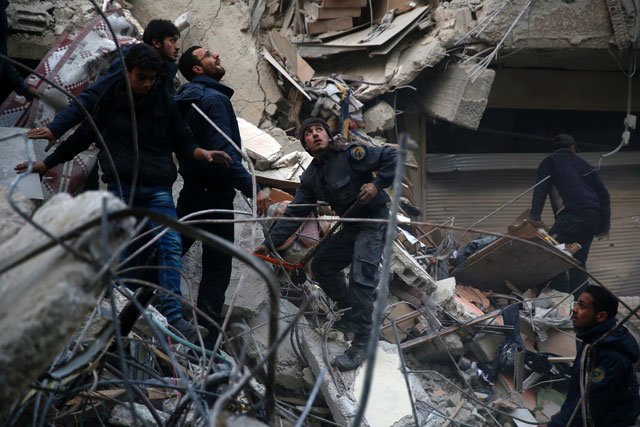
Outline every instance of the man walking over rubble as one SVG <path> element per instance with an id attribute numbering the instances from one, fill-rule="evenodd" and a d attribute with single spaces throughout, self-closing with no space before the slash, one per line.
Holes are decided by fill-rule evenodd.
<path id="1" fill-rule="evenodd" d="M 533 221 L 540 221 L 542 211 L 548 194 L 556 221 L 549 232 L 561 243 L 578 242 L 582 248 L 573 255 L 582 268 L 586 268 L 586 262 L 591 244 L 594 236 L 604 237 L 608 235 L 610 227 L 610 196 L 596 170 L 584 160 L 576 155 L 576 143 L 572 135 L 560 134 L 554 138 L 553 142 L 564 147 L 544 159 L 538 167 L 537 183 L 549 177 L 546 181 L 536 187 L 533 194 L 530 216 Z M 588 277 L 585 272 L 576 267 L 569 271 L 569 284 L 565 274 L 553 279 L 554 287 L 561 291 L 572 292 L 585 282 Z"/>
<path id="2" fill-rule="evenodd" d="M 163 61 L 156 78 L 156 84 L 170 95 L 174 94 L 174 82 L 178 69 L 176 62 L 178 58 L 179 49 L 177 43 L 180 33 L 178 29 L 171 21 L 159 19 L 150 20 L 143 33 L 143 42 L 153 47 L 160 55 Z M 75 102 L 71 102 L 64 109 L 57 113 L 53 121 L 45 127 L 33 129 L 28 132 L 29 139 L 46 139 L 50 142 L 44 151 L 48 151 L 56 140 L 61 137 L 74 126 L 86 118 L 80 107 Z M 123 77 L 123 65 L 118 58 L 111 65 L 107 72 L 76 97 L 90 113 L 94 111 L 99 102 L 112 86 Z M 131 47 L 126 45 L 122 50 L 125 55 Z"/>
<path id="3" fill-rule="evenodd" d="M 217 162 L 228 165 L 233 161 L 225 152 L 206 150 L 198 147 L 191 138 L 172 97 L 154 83 L 157 74 L 162 68 L 162 59 L 155 49 L 145 44 L 131 46 L 124 59 L 134 98 L 138 135 L 139 160 L 137 166 L 134 161 L 135 157 L 131 131 L 131 121 L 124 77 L 120 78 L 104 95 L 96 108 L 95 121 L 104 138 L 115 165 L 115 171 L 111 166 L 103 149 L 100 153 L 99 159 L 103 172 L 103 179 L 111 192 L 120 196 L 128 203 L 132 189 L 130 184 L 136 168 L 139 172 L 135 188 L 133 206 L 146 208 L 173 218 L 177 217 L 172 195 L 172 185 L 178 176 L 171 152 L 183 157 L 191 157 L 203 163 Z M 158 278 L 160 286 L 173 294 L 180 295 L 181 245 L 180 234 L 169 228 L 156 243 L 159 265 Z M 49 168 L 68 160 L 87 148 L 93 139 L 91 129 L 85 121 L 75 134 L 66 140 L 50 155 L 43 161 L 34 162 L 33 171 L 45 174 Z M 207 329 L 192 325 L 183 318 L 182 305 L 178 298 L 163 292 L 160 296 L 160 310 L 170 324 L 189 340 L 195 340 L 199 334 L 206 335 Z M 24 171 L 28 165 L 24 163 L 15 167 L 18 172 Z M 119 194 L 116 177 L 120 179 L 124 192 Z M 150 221 L 151 229 L 159 225 Z"/>
<path id="4" fill-rule="evenodd" d="M 373 304 L 379 276 L 378 269 L 384 245 L 385 223 L 367 222 L 367 219 L 387 219 L 390 214 L 386 205 L 390 197 L 382 190 L 392 184 L 397 153 L 392 146 L 367 146 L 352 144 L 341 148 L 332 142 L 332 134 L 327 122 L 319 118 L 308 118 L 302 124 L 300 130 L 300 140 L 303 146 L 314 158 L 307 170 L 301 175 L 301 184 L 292 203 L 286 209 L 283 217 L 306 217 L 318 201 L 328 202 L 337 214 L 342 215 L 353 205 L 357 204 L 348 217 L 361 218 L 362 222 L 344 222 L 340 231 L 319 247 L 311 263 L 311 272 L 327 295 L 342 309 L 347 309 L 336 328 L 356 334 L 345 354 L 336 357 L 334 363 L 337 368 L 343 371 L 356 369 L 366 359 L 367 345 L 371 333 Z M 294 221 L 278 221 L 262 245 L 256 249 L 257 253 L 267 254 L 267 244 L 271 248 L 278 248 L 300 225 Z M 341 271 L 351 264 L 348 287 Z M 374 179 L 373 172 L 378 172 Z"/>
<path id="5" fill-rule="evenodd" d="M 233 146 L 190 105 L 195 103 L 237 146 L 241 146 L 241 139 L 237 121 L 230 99 L 235 91 L 220 82 L 225 73 L 218 54 L 200 46 L 192 46 L 183 53 L 179 61 L 179 68 L 182 74 L 189 82 L 180 88 L 175 98 L 194 138 L 200 146 L 208 149 L 225 151 L 234 161 L 228 168 L 218 164 L 205 164 L 186 157 L 181 160 L 180 173 L 184 179 L 184 186 L 180 193 L 177 210 L 180 217 L 198 211 L 214 209 L 225 210 L 230 212 L 201 215 L 193 219 L 233 219 L 235 189 L 240 190 L 248 199 L 253 197 L 252 177 L 241 163 L 242 158 Z M 221 324 L 225 292 L 229 285 L 232 269 L 232 258 L 208 247 L 203 247 L 201 260 L 202 276 L 199 287 L 197 306 L 219 324 Z M 233 243 L 234 237 L 234 222 L 197 225 L 202 228 Z M 268 196 L 256 185 L 256 200 L 259 215 L 267 210 Z M 209 335 L 205 341 L 206 347 L 213 347 L 218 335 L 217 327 L 201 319 L 201 323 L 209 327 Z M 182 241 L 183 255 L 189 250 L 194 241 L 183 236 Z"/>
<path id="6" fill-rule="evenodd" d="M 559 413 L 553 416 L 547 427 L 576 426 L 583 426 L 583 413 L 586 413 L 589 424 L 598 427 L 625 427 L 635 425 L 640 412 L 640 402 L 639 389 L 633 365 L 638 362 L 640 354 L 638 345 L 634 338 L 624 326 L 617 325 L 616 318 L 618 307 L 618 299 L 602 286 L 588 285 L 580 295 L 573 308 L 572 319 L 578 341 L 578 347 L 573 367 L 566 399 Z M 581 397 L 581 386 L 583 382 L 586 393 Z"/>

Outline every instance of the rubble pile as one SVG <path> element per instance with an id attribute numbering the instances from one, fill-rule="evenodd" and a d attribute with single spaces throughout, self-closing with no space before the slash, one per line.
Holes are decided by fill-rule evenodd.
<path id="1" fill-rule="evenodd" d="M 74 198 L 45 187 L 44 204 L 30 217 L 33 206 L 23 199 L 16 203 L 26 215 L 17 215 L 6 194 L 0 193 L 0 212 L 4 212 L 0 253 L 1 297 L 0 323 L 6 332 L 1 340 L 0 420 L 6 425 L 22 425 L 28 422 L 57 425 L 350 425 L 363 407 L 366 423 L 371 426 L 528 425 L 547 422 L 563 403 L 576 342 L 570 317 L 574 296 L 547 287 L 551 279 L 577 265 L 572 256 L 580 247 L 558 244 L 542 225 L 518 218 L 500 234 L 425 222 L 411 181 L 405 177 L 399 204 L 398 228 L 392 241 L 391 276 L 383 314 L 371 389 L 364 393 L 366 364 L 351 372 L 340 372 L 332 366 L 333 357 L 346 349 L 350 338 L 333 327 L 343 314 L 315 283 L 309 271 L 295 274 L 249 256 L 271 225 L 251 217 L 246 202 L 237 196 L 236 209 L 244 214 L 236 229 L 236 257 L 219 341 L 214 349 L 206 349 L 202 340 L 187 342 L 153 306 L 154 283 L 123 279 L 117 265 L 118 255 L 134 228 L 132 217 L 106 218 L 126 208 L 107 193 L 87 192 Z M 495 75 L 476 54 L 499 44 L 505 32 L 477 29 L 482 16 L 494 16 L 502 30 L 521 9 L 515 4 L 500 8 L 492 1 L 451 2 L 339 0 L 258 2 L 216 2 L 219 10 L 228 10 L 242 41 L 251 40 L 241 58 L 244 71 L 255 79 L 239 84 L 238 125 L 251 170 L 259 184 L 270 189 L 272 205 L 267 220 L 278 219 L 312 159 L 294 134 L 304 116 L 325 117 L 337 136 L 336 143 L 382 144 L 396 143 L 397 115 L 393 92 L 403 89 L 424 90 L 420 108 L 448 121 L 477 128 Z M 97 20 L 84 6 L 46 3 L 38 8 L 12 1 L 12 31 L 76 39 L 58 28 L 66 15 Z M 320 206 L 281 249 L 283 261 L 293 264 L 301 260 L 339 219 L 327 206 Z M 1 128 L 12 135 L 3 139 L 2 185 L 14 189 L 10 168 L 24 148 L 24 129 Z M 183 283 L 187 316 L 195 317 L 200 243 L 186 256 Z M 446 72 L 424 85 L 417 80 L 425 68 L 440 64 L 449 48 L 469 44 Z M 124 10 L 111 15 L 130 24 L 121 27 L 122 44 L 137 34 L 137 26 Z M 204 39 L 201 16 L 182 37 L 191 41 Z M 89 61 L 84 77 L 94 79 L 105 59 L 98 66 Z M 623 317 L 638 306 L 637 298 L 624 301 Z M 640 336 L 640 317 L 632 316 L 627 325 Z M 38 126 L 54 113 L 41 106 Z M 202 241 L 207 238 L 187 223 L 183 227 Z M 447 92 L 455 102 L 443 103 L 436 94 Z M 48 48 L 34 57 L 56 56 Z M 35 126 L 32 115 L 19 125 Z M 26 177 L 19 191 L 28 192 Z M 41 148 L 28 156 L 41 158 Z M 193 11 L 206 8 L 194 1 Z M 169 7 L 158 1 L 158 10 Z"/>

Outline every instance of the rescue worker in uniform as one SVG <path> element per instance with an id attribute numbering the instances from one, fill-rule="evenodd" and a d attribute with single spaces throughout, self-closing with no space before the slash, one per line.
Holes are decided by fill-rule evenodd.
<path id="1" fill-rule="evenodd" d="M 547 176 L 551 177 L 535 188 L 532 199 L 530 218 L 535 221 L 540 221 L 542 212 L 547 196 L 549 196 L 555 219 L 549 234 L 556 235 L 557 242 L 564 243 L 578 242 L 582 248 L 573 255 L 582 268 L 586 268 L 586 262 L 594 236 L 605 237 L 609 234 L 611 210 L 609 194 L 597 172 L 594 168 L 576 154 L 576 143 L 573 137 L 567 134 L 558 134 L 552 142 L 563 147 L 544 159 L 539 165 L 537 173 L 537 182 L 544 180 Z M 569 279 L 565 273 L 552 279 L 552 286 L 560 291 L 572 292 L 584 283 L 588 277 L 580 268 L 572 268 L 569 272 Z"/>
<path id="2" fill-rule="evenodd" d="M 297 189 L 294 201 L 286 209 L 283 217 L 306 217 L 314 207 L 308 205 L 323 201 L 328 202 L 336 213 L 341 216 L 356 202 L 356 206 L 348 216 L 352 218 L 362 218 L 363 222 L 344 222 L 340 230 L 320 246 L 314 256 L 310 266 L 312 274 L 326 294 L 342 309 L 347 309 L 337 329 L 355 333 L 349 349 L 335 358 L 334 365 L 341 371 L 356 369 L 364 360 L 371 331 L 373 306 L 376 288 L 379 278 L 379 265 L 382 254 L 386 224 L 366 221 L 369 219 L 387 219 L 389 214 L 387 203 L 390 197 L 382 190 L 392 185 L 397 154 L 395 148 L 388 146 L 378 147 L 353 144 L 340 148 L 332 143 L 332 134 L 327 122 L 319 118 L 308 118 L 302 124 L 300 130 L 300 140 L 303 146 L 314 158 L 307 170 L 301 175 L 301 186 Z M 267 254 L 267 243 L 277 249 L 300 226 L 297 221 L 278 221 L 264 243 L 256 249 L 257 253 Z M 351 264 L 348 287 L 341 271 Z"/>
<path id="3" fill-rule="evenodd" d="M 635 425 L 640 412 L 640 400 L 638 384 L 635 374 L 634 364 L 638 362 L 640 353 L 638 345 L 634 338 L 624 326 L 617 326 L 615 316 L 617 315 L 618 301 L 616 297 L 604 288 L 596 285 L 588 285 L 580 295 L 573 309 L 572 320 L 579 343 L 573 366 L 566 399 L 559 412 L 552 417 L 548 427 L 568 426 L 572 427 L 583 426 L 582 407 L 575 408 L 581 405 L 581 382 L 585 384 L 587 396 L 585 396 L 588 424 L 597 427 L 624 427 Z M 581 362 L 586 359 L 584 377 L 581 381 Z M 583 358 L 583 351 L 591 351 L 589 357 Z M 605 338 L 599 341 L 605 333 L 609 333 Z"/>

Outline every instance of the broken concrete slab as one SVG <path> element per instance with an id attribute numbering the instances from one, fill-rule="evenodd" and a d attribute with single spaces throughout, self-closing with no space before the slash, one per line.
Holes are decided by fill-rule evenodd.
<path id="1" fill-rule="evenodd" d="M 293 390 L 298 390 L 306 386 L 303 377 L 302 367 L 299 363 L 291 344 L 290 340 L 285 340 L 278 348 L 278 356 L 276 372 L 276 384 L 286 389 Z M 269 337 L 269 321 L 270 307 L 265 305 L 262 311 L 252 318 L 246 319 L 248 325 L 251 329 L 251 335 L 252 339 L 249 341 L 248 356 L 255 361 L 261 359 L 268 349 Z M 280 298 L 279 316 L 280 322 L 278 329 L 283 331 L 298 311 L 297 307 L 288 301 Z M 237 332 L 243 332 L 241 329 Z"/>
<path id="2" fill-rule="evenodd" d="M 37 158 L 33 142 L 26 137 L 27 129 L 16 127 L 0 127 L 0 138 L 3 140 L 0 152 L 0 185 L 8 189 L 17 177 L 14 167 L 19 163 L 26 162 L 29 158 L 34 162 Z M 15 192 L 31 199 L 42 200 L 43 196 L 42 188 L 40 184 L 40 176 L 36 173 L 32 173 L 27 175 L 22 176 L 16 185 Z M 38 150 L 38 155 L 42 150 Z"/>
<path id="3" fill-rule="evenodd" d="M 424 269 L 401 245 L 394 241 L 393 252 L 391 262 L 391 269 L 395 275 L 407 284 L 416 288 L 430 295 L 436 288 L 436 282 Z"/>
<path id="4" fill-rule="evenodd" d="M 241 118 L 237 118 L 238 125 L 242 141 L 242 147 L 253 160 L 266 162 L 267 166 L 282 156 L 282 146 L 272 137 L 268 133 L 252 124 Z"/>
<path id="5" fill-rule="evenodd" d="M 22 228 L 26 225 L 26 220 L 15 211 L 9 204 L 7 198 L 8 194 L 7 190 L 4 186 L 0 185 L 0 242 L 5 242 L 16 234 Z M 13 202 L 17 205 L 18 209 L 29 217 L 30 217 L 35 208 L 34 204 L 28 199 L 18 193 L 13 195 Z"/>
<path id="6" fill-rule="evenodd" d="M 457 125 L 472 129 L 477 129 L 486 107 L 496 71 L 488 69 L 481 72 L 477 78 L 471 75 L 472 67 L 456 64 L 448 67 L 424 85 L 424 93 L 420 97 L 422 106 L 429 114 Z"/>
<path id="7" fill-rule="evenodd" d="M 97 263 L 86 263 L 57 244 L 52 248 L 16 266 L 0 275 L 0 327 L 3 332 L 0 336 L 0 401 L 0 413 L 4 412 L 25 387 L 45 369 L 62 349 L 70 335 L 79 328 L 90 310 L 94 307 L 100 286 L 86 287 L 96 279 L 96 274 L 101 265 Z M 108 211 L 125 208 L 125 204 L 110 193 L 104 192 L 88 192 L 74 198 L 65 193 L 55 196 L 34 214 L 33 220 L 57 236 L 102 214 L 104 200 Z M 30 224 L 25 226 L 13 237 L 0 245 L 0 260 L 7 261 L 20 252 L 32 248 L 50 239 Z M 102 260 L 110 255 L 104 253 L 105 243 L 101 237 L 102 229 L 95 227 L 68 241 L 81 254 Z M 134 225 L 133 217 L 117 221 L 111 221 L 108 233 L 108 250 L 112 252 L 133 229 Z"/>
<path id="8" fill-rule="evenodd" d="M 365 111 L 364 114 L 365 132 L 368 134 L 373 134 L 394 128 L 396 123 L 395 118 L 396 113 L 393 107 L 389 104 L 383 101 L 382 101 Z"/>
<path id="9" fill-rule="evenodd" d="M 402 371 L 397 345 L 382 341 L 378 343 L 377 352 L 368 402 L 364 413 L 367 423 L 373 427 L 385 427 L 394 426 L 408 416 L 412 418 L 412 406 L 404 375 Z M 419 379 L 413 374 L 407 374 L 412 391 L 413 397 L 416 402 L 423 402 L 430 403 L 430 399 L 422 387 Z M 353 387 L 353 392 L 358 400 L 361 395 L 365 377 L 366 363 L 357 370 Z M 420 426 L 426 418 L 418 410 L 419 419 L 414 422 Z"/>

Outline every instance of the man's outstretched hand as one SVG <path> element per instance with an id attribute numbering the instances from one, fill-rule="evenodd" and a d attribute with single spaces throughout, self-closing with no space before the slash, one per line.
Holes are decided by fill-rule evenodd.
<path id="1" fill-rule="evenodd" d="M 32 168 L 32 172 L 39 173 L 41 176 L 47 173 L 48 168 L 44 162 L 40 161 L 34 161 Z M 15 166 L 14 169 L 17 173 L 22 173 L 28 170 L 28 164 L 26 161 Z"/>
<path id="2" fill-rule="evenodd" d="M 45 139 L 49 141 L 45 148 L 45 152 L 48 152 L 50 148 L 54 146 L 57 140 L 57 139 L 50 129 L 46 127 L 36 128 L 32 129 L 27 132 L 27 137 L 31 139 Z"/>

